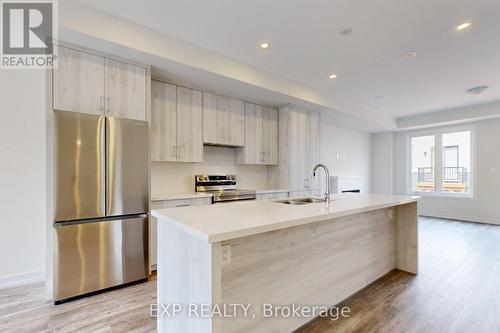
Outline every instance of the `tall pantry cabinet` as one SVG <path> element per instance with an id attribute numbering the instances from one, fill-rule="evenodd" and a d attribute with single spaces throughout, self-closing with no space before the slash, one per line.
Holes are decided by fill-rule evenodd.
<path id="1" fill-rule="evenodd" d="M 311 174 L 313 167 L 320 161 L 320 116 L 319 112 L 305 110 L 293 105 L 288 105 L 279 109 L 279 165 L 270 168 L 269 173 L 269 182 L 278 188 L 285 188 L 290 189 L 292 196 L 305 196 L 316 190 L 311 181 Z"/>

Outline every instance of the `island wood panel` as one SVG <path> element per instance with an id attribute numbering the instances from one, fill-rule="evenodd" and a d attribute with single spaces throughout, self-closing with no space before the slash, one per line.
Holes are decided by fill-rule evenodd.
<path id="1" fill-rule="evenodd" d="M 57 46 L 59 54 L 58 67 L 53 70 L 53 109 L 58 110 L 69 111 L 101 115 L 105 114 L 104 113 L 104 58 L 99 56 L 65 47 Z"/>
<path id="2" fill-rule="evenodd" d="M 147 92 L 147 73 L 146 68 L 106 58 L 105 61 L 105 79 L 106 115 L 129 119 L 142 120 L 147 120 L 147 114 L 146 110 L 147 106 L 146 96 Z"/>
<path id="3" fill-rule="evenodd" d="M 151 156 L 153 161 L 176 161 L 177 157 L 176 147 L 177 143 L 176 102 L 176 86 L 153 80 L 151 86 L 152 93 L 151 132 Z"/>
<path id="4" fill-rule="evenodd" d="M 177 87 L 177 162 L 203 162 L 203 156 L 202 101 L 202 95 L 201 91 L 191 89 L 182 87 Z"/>
<path id="5" fill-rule="evenodd" d="M 160 260 L 157 265 L 158 269 L 157 279 L 158 283 L 158 292 L 157 303 L 166 305 L 171 304 L 215 304 L 220 303 L 220 289 L 221 252 L 220 243 L 211 244 L 202 241 L 172 226 L 165 220 L 158 224 L 158 240 L 158 253 L 162 253 L 167 260 Z M 175 319 L 166 317 L 158 317 L 157 324 L 158 332 L 220 332 L 218 321 L 204 318 L 189 318 L 187 310 L 175 316 Z"/>
<path id="6" fill-rule="evenodd" d="M 417 203 L 413 202 L 408 204 L 397 206 L 396 210 L 397 220 L 397 225 L 396 229 L 397 235 L 397 268 L 414 274 L 418 274 L 418 224 Z"/>
<path id="7" fill-rule="evenodd" d="M 223 242 L 221 246 L 230 245 L 232 254 L 231 263 L 222 266 L 222 280 L 221 303 L 234 303 L 253 304 L 252 308 L 256 316 L 256 320 L 241 318 L 221 321 L 221 332 L 291 332 L 314 318 L 279 318 L 271 320 L 261 320 L 261 304 L 266 303 L 280 305 L 299 304 L 332 306 L 346 298 L 396 267 L 396 215 L 393 207 L 316 223 L 256 235 Z"/>

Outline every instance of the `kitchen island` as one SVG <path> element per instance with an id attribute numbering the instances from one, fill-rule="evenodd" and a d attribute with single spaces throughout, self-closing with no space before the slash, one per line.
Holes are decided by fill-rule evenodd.
<path id="1" fill-rule="evenodd" d="M 395 268 L 416 274 L 418 270 L 418 240 L 417 197 L 367 194 L 333 194 L 331 203 L 319 202 L 296 205 L 273 201 L 255 201 L 155 210 L 151 213 L 158 219 L 158 331 L 164 332 L 290 332 L 313 319 L 312 315 L 299 316 L 274 313 L 270 316 L 269 308 L 292 305 L 322 307 L 331 307 L 348 297 Z"/>

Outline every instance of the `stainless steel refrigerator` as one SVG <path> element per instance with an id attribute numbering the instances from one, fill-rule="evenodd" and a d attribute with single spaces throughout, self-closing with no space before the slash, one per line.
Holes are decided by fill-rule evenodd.
<path id="1" fill-rule="evenodd" d="M 140 121 L 71 112 L 54 111 L 54 254 L 54 279 L 53 298 L 56 303 L 80 295 L 147 278 L 149 273 L 148 260 L 148 208 L 149 202 L 148 123 Z"/>

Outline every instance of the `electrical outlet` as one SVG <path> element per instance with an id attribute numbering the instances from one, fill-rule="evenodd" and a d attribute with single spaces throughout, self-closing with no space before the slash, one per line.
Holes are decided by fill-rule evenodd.
<path id="1" fill-rule="evenodd" d="M 231 262 L 231 245 L 223 245 L 222 248 L 223 264 L 230 264 Z"/>

